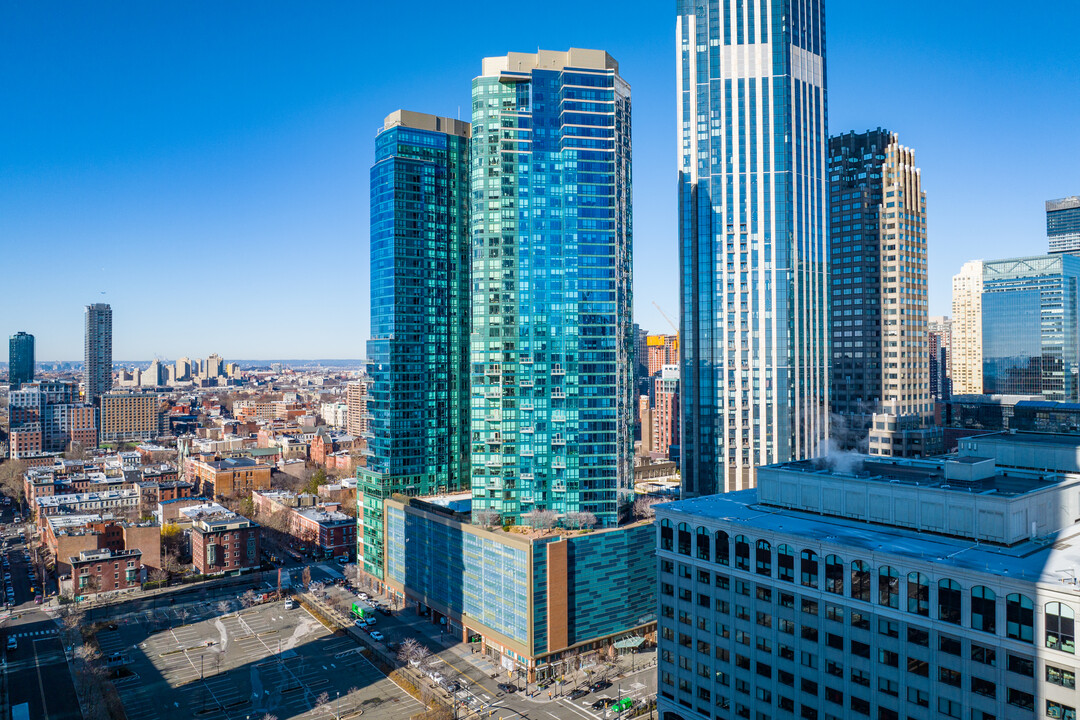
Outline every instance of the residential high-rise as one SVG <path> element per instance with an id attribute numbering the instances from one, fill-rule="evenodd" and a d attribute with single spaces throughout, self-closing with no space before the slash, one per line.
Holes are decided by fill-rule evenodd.
<path id="1" fill-rule="evenodd" d="M 657 375 L 666 365 L 678 365 L 679 349 L 678 335 L 647 335 L 648 369 L 650 377 Z"/>
<path id="2" fill-rule="evenodd" d="M 663 366 L 654 381 L 654 401 L 651 417 L 653 428 L 651 435 L 653 453 L 661 457 L 677 459 L 680 440 L 679 387 L 679 368 L 676 363 Z"/>
<path id="3" fill-rule="evenodd" d="M 367 383 L 364 379 L 347 382 L 346 391 L 347 416 L 346 429 L 347 433 L 356 437 L 367 434 L 368 429 L 367 406 Z"/>
<path id="4" fill-rule="evenodd" d="M 469 148 L 470 126 L 466 122 L 406 111 L 389 114 L 376 140 L 376 159 L 371 171 L 371 338 L 367 345 L 369 385 L 366 399 L 369 418 L 366 467 L 357 472 L 364 496 L 362 554 L 366 573 L 383 578 L 383 506 L 390 494 L 427 495 L 463 489 L 469 477 Z"/>
<path id="5" fill-rule="evenodd" d="M 9 384 L 11 390 L 17 390 L 21 384 L 34 381 L 35 353 L 35 339 L 33 335 L 21 331 L 9 337 Z"/>
<path id="6" fill-rule="evenodd" d="M 112 389 L 112 313 L 110 304 L 97 303 L 85 306 L 85 330 L 83 382 L 84 388 L 84 398 L 86 402 L 93 403 L 102 395 Z"/>
<path id="7" fill-rule="evenodd" d="M 947 400 L 951 394 L 951 369 L 950 362 L 952 342 L 952 319 L 947 316 L 930 316 L 928 323 L 928 355 L 930 366 L 930 391 L 932 399 Z"/>
<path id="8" fill-rule="evenodd" d="M 175 379 L 178 381 L 187 381 L 191 379 L 191 361 L 186 357 L 180 357 L 175 364 Z"/>
<path id="9" fill-rule="evenodd" d="M 679 164 L 680 315 L 683 494 L 694 496 L 752 487 L 756 465 L 814 456 L 824 451 L 828 436 L 827 237 L 828 147 L 824 0 L 766 3 L 677 0 Z"/>
<path id="10" fill-rule="evenodd" d="M 658 717 L 664 720 L 703 720 L 707 718 L 959 718 L 976 720 L 1074 717 L 1076 705 L 1075 616 L 1080 607 L 1074 574 L 1080 560 L 1079 489 L 1076 436 L 1018 435 L 998 437 L 999 452 L 989 455 L 984 437 L 959 440 L 959 457 L 925 460 L 891 460 L 846 456 L 843 467 L 805 460 L 758 469 L 758 489 L 655 506 L 658 541 Z"/>
<path id="11" fill-rule="evenodd" d="M 983 261 L 972 261 L 965 264 L 952 281 L 952 352 L 950 361 L 953 395 L 983 394 L 982 314 Z"/>
<path id="12" fill-rule="evenodd" d="M 834 417 L 834 439 L 843 449 L 859 448 L 865 451 L 874 412 L 913 417 L 914 425 L 929 420 L 932 414 L 927 347 L 928 289 L 927 283 L 926 200 L 912 150 L 899 144 L 897 134 L 879 128 L 870 132 L 841 134 L 830 139 L 830 187 L 831 215 L 830 274 L 832 346 L 831 410 Z"/>
<path id="13" fill-rule="evenodd" d="M 630 88 L 618 74 L 618 64 L 605 51 L 574 49 L 564 52 L 515 53 L 484 59 L 482 75 L 473 80 L 472 197 L 472 486 L 474 515 L 494 513 L 513 525 L 526 513 L 545 510 L 560 514 L 592 512 L 602 526 L 613 526 L 632 491 L 631 152 Z"/>
<path id="14" fill-rule="evenodd" d="M 1055 200 L 1049 200 L 1045 202 L 1048 241 L 1050 253 L 1080 251 L 1080 196 L 1072 196 Z"/>
<path id="15" fill-rule="evenodd" d="M 1048 401 L 1080 402 L 1080 384 L 1078 380 L 1080 361 L 1080 257 L 1066 253 L 984 262 L 983 267 L 981 309 L 982 315 L 982 333 L 983 391 L 988 394 L 1009 395 L 1040 395 Z"/>

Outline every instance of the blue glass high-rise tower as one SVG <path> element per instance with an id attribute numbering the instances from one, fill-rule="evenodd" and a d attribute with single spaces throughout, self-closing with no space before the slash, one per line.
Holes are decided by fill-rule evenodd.
<path id="1" fill-rule="evenodd" d="M 32 382 L 34 378 L 35 354 L 35 339 L 33 335 L 21 331 L 9 337 L 9 382 L 11 390 L 17 390 L 21 384 Z"/>
<path id="2" fill-rule="evenodd" d="M 367 400 L 369 418 L 367 466 L 358 470 L 358 480 L 364 495 L 362 551 L 365 572 L 383 578 L 383 501 L 392 494 L 425 495 L 467 489 L 469 458 L 468 428 L 469 276 L 469 123 L 403 110 L 389 115 L 376 140 L 376 160 L 371 171 L 371 339 L 367 344 L 368 370 L 371 380 Z"/>
<path id="3" fill-rule="evenodd" d="M 604 51 L 572 49 L 566 52 L 514 53 L 484 60 L 482 75 L 473 81 L 471 204 L 472 279 L 471 404 L 473 517 L 515 523 L 532 511 L 549 511 L 574 524 L 574 513 L 593 513 L 601 525 L 616 525 L 620 508 L 632 494 L 632 381 L 630 91 L 614 60 Z"/>
<path id="4" fill-rule="evenodd" d="M 755 466 L 821 454 L 828 437 L 827 313 L 827 246 L 828 150 L 824 0 L 679 0 L 677 21 L 679 148 L 679 206 L 683 492 L 689 497 L 752 487 Z"/>

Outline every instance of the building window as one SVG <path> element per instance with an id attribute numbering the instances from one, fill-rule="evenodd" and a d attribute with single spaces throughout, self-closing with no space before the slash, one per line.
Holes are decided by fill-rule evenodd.
<path id="1" fill-rule="evenodd" d="M 989 633 L 996 633 L 996 595 L 990 588 L 983 586 L 974 586 L 971 591 L 971 628 Z"/>
<path id="2" fill-rule="evenodd" d="M 961 611 L 962 593 L 961 586 L 956 581 L 949 579 L 939 580 L 938 587 L 939 620 L 959 625 L 961 621 Z"/>
<path id="3" fill-rule="evenodd" d="M 1046 700 L 1046 716 L 1054 720 L 1076 720 L 1076 713 L 1075 708 L 1050 700 Z"/>
<path id="4" fill-rule="evenodd" d="M 825 590 L 832 593 L 842 595 L 844 594 L 844 573 L 845 567 L 842 559 L 836 555 L 828 555 L 825 560 Z"/>
<path id="5" fill-rule="evenodd" d="M 885 606 L 896 609 L 899 609 L 899 574 L 895 569 L 889 566 L 884 566 L 879 569 L 878 590 L 879 588 L 879 604 Z"/>
<path id="6" fill-rule="evenodd" d="M 770 543 L 764 540 L 758 540 L 756 544 L 756 573 L 760 575 L 771 576 L 772 551 Z"/>
<path id="7" fill-rule="evenodd" d="M 794 566 L 795 550 L 790 546 L 782 543 L 777 549 L 778 579 L 790 582 L 794 582 Z"/>
<path id="8" fill-rule="evenodd" d="M 740 570 L 749 571 L 750 567 L 749 562 L 749 539 L 744 535 L 738 535 L 734 538 L 735 552 L 735 567 Z"/>
<path id="9" fill-rule="evenodd" d="M 673 550 L 673 534 L 671 521 L 667 519 L 663 519 L 660 524 L 660 532 L 661 540 L 660 545 L 662 550 L 670 551 Z"/>
<path id="10" fill-rule="evenodd" d="M 727 533 L 723 531 L 717 531 L 714 535 L 714 546 L 715 562 L 722 565 L 729 565 L 730 550 L 729 545 L 730 541 Z"/>
<path id="11" fill-rule="evenodd" d="M 1075 689 L 1075 671 L 1057 667 L 1047 664 L 1045 668 L 1047 682 L 1061 686 L 1070 689 Z"/>
<path id="12" fill-rule="evenodd" d="M 869 602 L 871 601 L 871 585 L 870 568 L 869 564 L 863 561 L 858 560 L 851 563 L 851 597 L 854 599 Z"/>
<path id="13" fill-rule="evenodd" d="M 923 616 L 929 616 L 929 579 L 923 574 L 916 572 L 910 572 L 907 577 L 908 612 L 917 614 Z"/>
<path id="14" fill-rule="evenodd" d="M 696 531 L 696 541 L 697 559 L 706 561 L 710 561 L 710 539 L 708 531 L 703 527 L 698 527 Z"/>
<path id="15" fill-rule="evenodd" d="M 685 523 L 680 523 L 678 526 L 678 552 L 683 555 L 690 556 L 691 554 L 691 538 L 689 526 Z"/>
<path id="16" fill-rule="evenodd" d="M 1053 602 L 1045 606 L 1046 647 L 1072 654 L 1075 654 L 1074 639 L 1075 614 L 1071 607 L 1065 603 Z"/>
<path id="17" fill-rule="evenodd" d="M 1006 601 L 1006 631 L 1007 637 L 1027 642 L 1033 642 L 1033 601 L 1025 595 L 1015 593 L 1007 595 Z"/>
<path id="18" fill-rule="evenodd" d="M 818 556 L 813 550 L 805 549 L 801 552 L 801 584 L 806 587 L 817 588 L 819 572 L 818 563 Z"/>

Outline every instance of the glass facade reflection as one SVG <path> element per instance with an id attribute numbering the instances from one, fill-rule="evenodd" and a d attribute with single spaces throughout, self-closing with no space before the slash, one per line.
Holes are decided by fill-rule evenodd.
<path id="1" fill-rule="evenodd" d="M 9 338 L 9 376 L 10 390 L 17 390 L 21 384 L 32 382 L 34 378 L 35 354 L 35 339 L 33 335 L 21 331 Z"/>
<path id="2" fill-rule="evenodd" d="M 424 495 L 461 489 L 468 481 L 468 321 L 469 317 L 468 192 L 469 123 L 417 113 L 399 111 L 388 117 L 376 140 L 376 161 L 371 170 L 371 339 L 367 344 L 368 370 L 371 380 L 367 402 L 369 415 L 368 462 L 357 474 L 364 498 L 362 553 L 366 572 L 383 578 L 383 502 L 391 494 Z"/>
<path id="3" fill-rule="evenodd" d="M 473 81 L 472 200 L 472 409 L 471 438 L 473 511 L 498 514 L 505 523 L 517 523 L 523 514 L 542 509 L 557 513 L 592 512 L 603 526 L 617 523 L 618 505 L 632 492 L 632 387 L 630 93 L 614 60 L 603 51 L 571 49 L 567 52 L 516 53 L 484 60 L 483 74 Z"/>
<path id="4" fill-rule="evenodd" d="M 752 487 L 755 466 L 821 454 L 828 437 L 827 237 L 828 149 L 824 8 L 823 0 L 754 2 L 679 0 L 677 7 L 679 166 L 680 319 L 683 493 L 689 497 Z"/>
<path id="5" fill-rule="evenodd" d="M 1080 302 L 1077 285 L 1080 274 L 1080 258 L 1072 255 L 1049 255 L 988 262 L 984 264 L 982 301 L 983 383 L 985 393 L 1008 395 L 1042 395 L 1046 400 L 1075 401 L 1079 400 L 1077 376 L 1080 349 L 1078 333 Z"/>

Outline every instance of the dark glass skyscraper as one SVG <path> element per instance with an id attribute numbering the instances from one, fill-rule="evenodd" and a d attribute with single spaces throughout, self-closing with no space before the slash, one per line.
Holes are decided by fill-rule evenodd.
<path id="1" fill-rule="evenodd" d="M 821 454 L 828 436 L 826 248 L 828 144 L 824 8 L 823 0 L 775 0 L 765 3 L 718 0 L 679 0 L 677 20 L 679 147 L 679 207 L 683 493 L 689 497 L 752 487 L 755 466 Z"/>
<path id="2" fill-rule="evenodd" d="M 483 60 L 483 73 L 473 81 L 472 199 L 472 485 L 474 521 L 478 512 L 493 514 L 513 524 L 532 511 L 552 511 L 571 523 L 570 513 L 593 513 L 601 525 L 616 525 L 620 506 L 632 495 L 632 472 L 631 163 L 630 87 L 618 74 L 618 65 L 605 51 L 574 49 L 564 52 L 515 53 Z"/>
<path id="3" fill-rule="evenodd" d="M 403 110 L 389 115 L 376 140 L 376 161 L 371 170 L 371 339 L 367 345 L 369 385 L 367 403 L 369 418 L 367 467 L 358 472 L 364 499 L 363 551 L 365 571 L 381 579 L 383 571 L 383 501 L 393 493 L 424 495 L 467 489 L 469 458 L 469 196 L 469 123 Z"/>
<path id="4" fill-rule="evenodd" d="M 35 355 L 35 339 L 33 335 L 21 331 L 9 338 L 9 382 L 11 390 L 17 390 L 20 385 L 34 380 Z"/>
<path id="5" fill-rule="evenodd" d="M 885 412 L 928 420 L 931 413 L 927 325 L 928 321 L 926 203 L 919 169 L 914 166 L 914 151 L 899 144 L 897 134 L 879 128 L 870 132 L 841 134 L 830 139 L 830 324 L 832 336 L 831 404 L 834 442 L 846 449 L 855 448 L 865 452 L 872 414 Z"/>
<path id="6" fill-rule="evenodd" d="M 112 320 L 111 305 L 100 303 L 85 306 L 84 364 L 83 379 L 85 401 L 91 403 L 112 388 Z"/>

